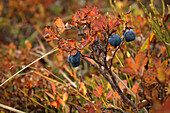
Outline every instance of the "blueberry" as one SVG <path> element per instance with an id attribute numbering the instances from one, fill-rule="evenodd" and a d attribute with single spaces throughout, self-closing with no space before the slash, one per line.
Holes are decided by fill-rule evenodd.
<path id="1" fill-rule="evenodd" d="M 74 55 L 70 55 L 69 53 L 68 60 L 70 63 L 72 67 L 76 67 L 80 65 L 80 52 L 78 52 Z"/>
<path id="2" fill-rule="evenodd" d="M 120 45 L 121 41 L 121 37 L 119 35 L 115 34 L 111 35 L 108 41 L 111 46 L 115 46 L 113 47 L 115 48 Z"/>
<path id="3" fill-rule="evenodd" d="M 136 36 L 134 31 L 132 30 L 127 30 L 124 34 L 125 40 L 128 42 L 135 40 L 135 38 Z"/>

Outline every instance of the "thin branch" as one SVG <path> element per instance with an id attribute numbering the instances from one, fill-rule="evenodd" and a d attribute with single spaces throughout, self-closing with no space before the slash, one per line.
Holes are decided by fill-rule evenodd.
<path id="1" fill-rule="evenodd" d="M 121 41 L 121 43 L 115 50 L 112 56 L 110 63 L 109 69 L 111 69 L 112 63 L 115 55 L 118 50 L 118 48 L 119 50 L 122 45 L 124 41 L 124 36 Z"/>
<path id="2" fill-rule="evenodd" d="M 106 68 L 108 68 L 106 60 L 107 56 L 108 49 L 107 51 L 108 44 L 108 40 L 105 33 L 103 34 L 104 36 L 105 47 L 103 48 L 105 48 L 104 55 L 104 64 Z M 109 36 L 109 31 L 108 34 Z"/>
<path id="3" fill-rule="evenodd" d="M 123 101 L 131 106 L 135 109 L 137 109 L 137 107 L 135 103 L 125 96 L 120 88 L 117 83 L 115 79 L 115 75 L 114 77 L 113 74 L 111 70 L 108 70 L 110 75 L 111 75 L 112 80 L 115 86 L 115 88 L 118 93 L 121 97 Z"/>
<path id="4" fill-rule="evenodd" d="M 82 54 L 81 55 L 82 57 L 86 57 L 91 59 L 95 61 L 95 62 L 101 66 L 105 66 L 102 64 L 103 63 L 99 61 L 92 57 Z"/>
<path id="5" fill-rule="evenodd" d="M 85 58 L 81 58 L 84 60 L 89 63 L 91 64 L 89 65 L 91 65 L 99 71 L 103 76 L 110 84 L 112 87 L 112 89 L 115 89 L 121 97 L 123 99 L 123 103 L 124 102 L 128 104 L 134 108 L 135 109 L 138 107 L 129 99 L 124 95 L 117 83 L 114 77 L 112 72 L 110 71 L 112 70 L 108 70 L 108 71 L 111 76 L 112 80 L 111 80 L 109 76 L 107 76 L 105 72 L 101 69 L 98 67 L 96 66 L 98 65 L 93 64 L 86 59 Z"/>
<path id="6" fill-rule="evenodd" d="M 122 110 L 119 108 L 110 107 L 106 108 L 103 107 L 102 109 L 104 110 L 102 111 L 106 110 L 119 111 L 120 113 L 124 113 L 123 110 Z"/>

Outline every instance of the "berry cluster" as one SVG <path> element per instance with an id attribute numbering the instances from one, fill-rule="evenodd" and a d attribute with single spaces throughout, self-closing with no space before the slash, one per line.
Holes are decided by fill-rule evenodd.
<path id="1" fill-rule="evenodd" d="M 77 53 L 73 55 L 69 54 L 68 59 L 68 60 L 70 63 L 72 67 L 76 67 L 80 65 L 80 53 L 78 50 Z M 115 48 L 121 44 L 121 37 L 119 35 L 115 34 L 114 34 L 110 36 L 108 40 L 108 43 Z M 135 40 L 136 34 L 135 36 L 135 32 L 131 30 L 127 30 L 124 34 L 124 37 L 127 42 L 129 42 Z"/>
<path id="2" fill-rule="evenodd" d="M 115 34 L 114 34 L 112 35 L 111 35 L 108 41 L 111 46 L 115 46 L 113 47 L 115 48 L 121 44 L 121 39 L 119 35 Z M 131 30 L 127 30 L 124 34 L 124 37 L 127 42 L 129 42 L 135 40 L 136 34 L 135 36 L 135 32 Z"/>

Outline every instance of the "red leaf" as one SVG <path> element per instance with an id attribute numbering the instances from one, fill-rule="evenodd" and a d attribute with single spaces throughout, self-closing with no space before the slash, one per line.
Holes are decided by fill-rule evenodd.
<path id="1" fill-rule="evenodd" d="M 142 101 L 142 102 L 138 104 L 138 108 L 141 109 L 147 105 L 149 103 L 147 102 L 149 101 L 146 100 Z"/>
<path id="2" fill-rule="evenodd" d="M 49 104 L 57 108 L 58 104 L 57 106 L 57 102 L 53 101 L 55 102 L 52 102 Z"/>
<path id="3" fill-rule="evenodd" d="M 98 88 L 99 94 L 101 95 L 103 90 L 103 86 L 101 84 Z"/>
<path id="4" fill-rule="evenodd" d="M 77 21 L 77 17 L 76 19 L 74 15 L 72 15 L 72 19 L 75 23 Z"/>
<path id="5" fill-rule="evenodd" d="M 127 25 L 127 27 L 126 25 L 127 29 L 132 29 L 136 28 L 132 25 Z"/>
<path id="6" fill-rule="evenodd" d="M 90 10 L 86 8 L 82 9 L 81 9 L 84 13 L 88 13 Z"/>
<path id="7" fill-rule="evenodd" d="M 54 82 L 52 80 L 51 87 L 52 85 L 52 89 L 54 96 L 56 93 L 56 88 Z"/>
<path id="8" fill-rule="evenodd" d="M 96 91 L 93 91 L 93 92 L 96 96 L 100 98 L 101 95 Z"/>
<path id="9" fill-rule="evenodd" d="M 121 90 L 123 90 L 125 87 L 120 81 L 118 84 Z M 125 84 L 126 86 L 127 84 L 127 80 L 123 80 L 123 81 Z"/>
<path id="10" fill-rule="evenodd" d="M 132 92 L 136 94 L 137 92 L 137 90 L 139 86 L 140 85 L 136 83 L 132 88 Z"/>
<path id="11" fill-rule="evenodd" d="M 91 75 L 95 77 L 98 79 L 100 79 L 100 77 L 98 75 L 94 74 Z"/>
<path id="12" fill-rule="evenodd" d="M 106 97 L 106 99 L 110 98 L 113 94 L 113 90 L 112 90 L 110 91 L 109 91 Z"/>
<path id="13" fill-rule="evenodd" d="M 45 100 L 39 96 L 35 94 L 33 95 L 38 98 L 42 101 Z"/>
<path id="14" fill-rule="evenodd" d="M 72 39 L 68 39 L 67 42 L 72 45 L 74 46 L 76 43 L 76 41 Z"/>
<path id="15" fill-rule="evenodd" d="M 162 107 L 162 111 L 163 109 L 164 113 L 169 113 L 170 111 L 170 106 L 169 108 L 170 102 L 170 97 L 167 97 L 165 101 L 164 102 L 163 106 Z"/>

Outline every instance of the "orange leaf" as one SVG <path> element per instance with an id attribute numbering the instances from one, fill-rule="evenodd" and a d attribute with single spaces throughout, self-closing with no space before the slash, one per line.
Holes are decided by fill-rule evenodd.
<path id="1" fill-rule="evenodd" d="M 66 91 L 63 95 L 63 101 L 66 101 L 68 98 L 68 93 Z"/>
<path id="2" fill-rule="evenodd" d="M 25 45 L 28 50 L 28 51 L 32 48 L 32 44 L 28 41 L 30 40 L 25 40 Z"/>
<path id="3" fill-rule="evenodd" d="M 125 87 L 120 81 L 118 84 L 121 90 L 123 90 Z M 127 80 L 123 80 L 123 81 L 127 87 Z"/>
<path id="4" fill-rule="evenodd" d="M 59 97 L 57 97 L 57 101 L 63 106 L 65 106 L 65 102 L 63 101 L 64 100 Z"/>
<path id="5" fill-rule="evenodd" d="M 166 75 L 169 75 L 168 78 L 170 75 L 170 66 L 168 67 L 167 68 L 165 72 L 166 72 Z"/>
<path id="6" fill-rule="evenodd" d="M 134 74 L 136 74 L 136 72 L 130 68 L 128 67 L 120 67 L 120 70 L 125 73 L 133 75 Z"/>
<path id="7" fill-rule="evenodd" d="M 110 91 L 109 91 L 106 97 L 106 99 L 110 98 L 113 94 L 113 90 L 112 90 Z"/>
<path id="8" fill-rule="evenodd" d="M 55 19 L 55 22 L 54 22 L 57 27 L 62 27 L 60 28 L 65 27 L 63 22 L 61 18 L 60 19 L 59 17 Z"/>
<path id="9" fill-rule="evenodd" d="M 52 85 L 52 89 L 54 96 L 56 93 L 56 88 L 54 82 L 52 80 L 51 87 Z"/>
<path id="10" fill-rule="evenodd" d="M 136 83 L 132 88 L 132 92 L 136 94 L 137 92 L 137 90 L 139 86 L 140 85 Z"/>
<path id="11" fill-rule="evenodd" d="M 87 93 L 85 85 L 82 81 L 80 84 L 80 91 L 83 91 L 84 96 L 86 93 Z"/>
<path id="12" fill-rule="evenodd" d="M 148 59 L 145 55 L 145 52 L 140 52 L 136 55 L 135 59 L 136 63 L 136 67 L 139 72 L 143 71 L 142 70 L 142 67 L 143 69 L 146 63 L 147 63 Z"/>
<path id="13" fill-rule="evenodd" d="M 127 66 L 136 72 L 137 72 L 137 68 L 134 60 L 132 59 L 134 58 L 127 58 L 125 62 Z"/>
<path id="14" fill-rule="evenodd" d="M 115 98 L 119 98 L 120 97 L 118 93 L 117 92 L 113 92 L 113 95 Z"/>
<path id="15" fill-rule="evenodd" d="M 55 99 L 53 95 L 51 93 L 45 92 L 48 96 L 54 100 Z"/>
<path id="16" fill-rule="evenodd" d="M 53 41 L 54 40 L 58 40 L 58 39 L 53 31 L 52 31 L 50 26 L 46 26 L 43 32 L 44 38 L 49 42 Z"/>

